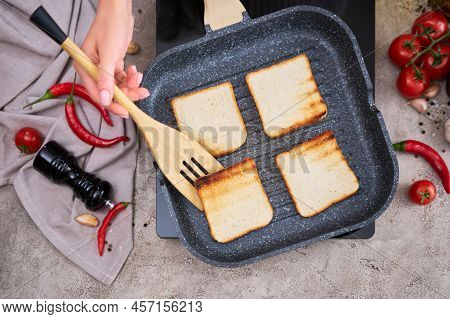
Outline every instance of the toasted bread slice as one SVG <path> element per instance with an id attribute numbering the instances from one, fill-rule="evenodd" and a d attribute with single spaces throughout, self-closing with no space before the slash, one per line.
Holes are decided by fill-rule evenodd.
<path id="1" fill-rule="evenodd" d="M 301 55 L 259 70 L 250 73 L 246 75 L 246 81 L 252 95 L 261 118 L 265 133 L 270 137 L 274 138 L 285 134 L 302 126 L 314 123 L 325 117 L 327 113 L 327 106 L 323 101 L 312 72 L 308 58 L 305 54 Z"/>
<path id="2" fill-rule="evenodd" d="M 236 150 L 245 142 L 247 135 L 246 127 L 236 101 L 232 85 L 229 81 L 222 84 L 197 91 L 172 99 L 171 103 L 177 122 L 180 131 L 188 135 L 197 141 L 204 147 L 214 156 L 221 156 L 232 152 Z"/>
<path id="3" fill-rule="evenodd" d="M 223 170 L 201 178 L 196 181 L 195 185 L 204 207 L 204 211 L 209 225 L 211 234 L 214 239 L 221 243 L 229 242 L 250 232 L 268 225 L 272 219 L 273 215 L 273 210 L 259 178 L 255 163 L 252 159 L 246 159 L 241 162 Z"/>
<path id="4" fill-rule="evenodd" d="M 310 217 L 324 210 L 332 205 L 349 197 L 356 193 L 359 188 L 359 183 L 356 176 L 348 164 L 339 147 L 332 131 L 328 131 L 320 135 L 295 147 L 289 151 L 277 155 L 276 162 L 298 211 L 304 217 Z"/>

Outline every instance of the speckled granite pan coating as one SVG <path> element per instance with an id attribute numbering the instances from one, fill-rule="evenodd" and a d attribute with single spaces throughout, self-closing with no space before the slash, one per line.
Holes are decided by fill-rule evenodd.
<path id="1" fill-rule="evenodd" d="M 175 96 L 231 80 L 248 132 L 247 141 L 238 151 L 218 159 L 225 167 L 250 157 L 255 160 L 263 184 L 274 210 L 274 218 L 268 226 L 227 244 L 216 243 L 211 237 L 205 217 L 158 173 L 158 181 L 163 184 L 163 195 L 170 204 L 170 212 L 175 222 L 179 237 L 188 250 L 203 261 L 217 266 L 230 267 L 239 266 L 351 231 L 366 226 L 380 216 L 391 202 L 398 183 L 398 165 L 381 114 L 374 105 L 372 86 L 356 39 L 346 24 L 336 16 L 325 10 L 316 7 L 300 6 L 287 9 L 253 20 L 246 15 L 243 22 L 218 31 L 208 31 L 205 37 L 170 50 L 161 55 L 146 69 L 143 83 L 152 93 L 150 97 L 140 103 L 140 107 L 154 118 L 176 128 L 176 124 L 169 100 Z M 360 181 L 360 190 L 352 197 L 334 205 L 322 213 L 310 218 L 303 218 L 299 216 L 287 191 L 274 161 L 276 155 L 327 130 L 333 130 L 343 152 Z M 294 56 L 305 52 L 309 57 L 314 75 L 328 109 L 328 116 L 321 122 L 276 139 L 271 139 L 264 135 L 259 116 L 244 79 L 246 73 Z"/>

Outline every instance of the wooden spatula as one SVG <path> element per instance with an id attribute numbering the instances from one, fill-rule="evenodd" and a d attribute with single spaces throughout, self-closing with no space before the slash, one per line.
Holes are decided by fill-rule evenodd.
<path id="1" fill-rule="evenodd" d="M 200 177 L 217 171 L 223 169 L 222 165 L 207 151 L 198 143 L 186 135 L 157 121 L 146 114 L 142 111 L 116 86 L 114 88 L 114 99 L 127 110 L 143 135 L 159 167 L 168 180 L 191 202 L 199 209 L 203 211 L 203 206 L 193 185 L 196 179 Z M 80 48 L 69 38 L 65 34 L 42 6 L 41 6 L 30 16 L 30 20 L 63 48 L 92 78 L 97 79 L 100 70 Z"/>
<path id="2" fill-rule="evenodd" d="M 204 0 L 205 11 L 204 14 L 204 21 L 205 25 L 209 25 L 212 30 L 218 30 L 231 25 L 243 21 L 243 13 L 246 11 L 245 8 L 239 0 Z"/>

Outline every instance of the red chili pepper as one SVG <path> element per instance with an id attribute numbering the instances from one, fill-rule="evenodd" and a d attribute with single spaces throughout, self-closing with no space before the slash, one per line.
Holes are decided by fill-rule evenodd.
<path id="1" fill-rule="evenodd" d="M 71 83 L 63 83 L 59 84 L 56 84 L 50 87 L 42 97 L 35 101 L 25 106 L 24 108 L 46 100 L 52 99 L 63 95 L 67 95 L 71 93 L 73 84 Z M 93 105 L 100 113 L 102 117 L 109 126 L 113 126 L 113 123 L 106 109 L 94 101 L 90 96 L 84 86 L 75 83 L 74 90 L 74 95 L 83 99 Z"/>
<path id="2" fill-rule="evenodd" d="M 433 168 L 437 173 L 441 179 L 445 190 L 450 195 L 450 175 L 448 167 L 443 159 L 434 149 L 427 145 L 421 142 L 413 140 L 405 140 L 407 141 L 400 142 L 393 145 L 394 149 L 400 151 L 418 155 L 422 156 Z"/>
<path id="3" fill-rule="evenodd" d="M 72 130 L 81 140 L 90 145 L 97 147 L 108 147 L 120 142 L 129 140 L 129 138 L 125 136 L 122 136 L 111 139 L 104 139 L 96 136 L 89 132 L 81 123 L 78 118 L 76 114 L 72 92 L 66 101 L 65 106 L 65 113 L 67 122 L 69 126 Z"/>
<path id="4" fill-rule="evenodd" d="M 130 203 L 128 202 L 121 202 L 117 204 L 116 204 L 108 213 L 103 220 L 101 225 L 98 231 L 98 247 L 99 255 L 102 256 L 103 254 L 106 237 L 106 232 L 107 228 L 111 221 L 115 216 L 126 208 Z"/>

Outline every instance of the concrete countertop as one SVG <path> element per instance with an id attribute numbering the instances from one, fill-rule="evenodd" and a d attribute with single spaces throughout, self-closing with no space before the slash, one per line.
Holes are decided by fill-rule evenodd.
<path id="1" fill-rule="evenodd" d="M 0 187 L 0 206 L 5 213 L 0 214 L 0 247 L 4 257 L 0 261 L 0 297 L 15 298 L 254 298 L 262 297 L 307 298 L 348 298 L 357 297 L 396 298 L 448 298 L 450 294 L 450 234 L 449 201 L 437 177 L 427 163 L 412 156 L 399 155 L 400 181 L 398 192 L 391 206 L 379 219 L 375 236 L 369 240 L 328 240 L 303 249 L 299 249 L 240 268 L 232 269 L 217 268 L 200 262 L 187 252 L 177 240 L 162 240 L 155 233 L 155 172 L 150 154 L 146 148 L 141 146 L 136 174 L 134 248 L 121 272 L 111 287 L 104 286 L 69 261 L 50 244 L 33 223 L 19 201 L 12 186 Z M 404 100 L 398 96 L 395 87 L 396 69 L 387 61 L 386 50 L 391 40 L 400 33 L 407 32 L 417 14 L 414 10 L 420 0 L 391 1 L 378 0 L 376 4 L 376 104 L 383 114 L 393 142 L 412 137 L 427 142 L 440 150 L 447 150 L 443 157 L 450 163 L 450 148 L 433 124 L 410 108 L 402 107 Z M 128 59 L 128 63 L 136 63 L 141 71 L 155 55 L 155 1 L 135 0 L 134 10 L 136 19 L 135 40 L 143 47 L 139 54 Z M 423 178 L 432 180 L 438 187 L 438 197 L 432 205 L 425 207 L 414 206 L 407 201 L 406 190 L 412 181 Z M 427 132 L 424 136 L 418 126 L 419 121 L 424 121 Z"/>

